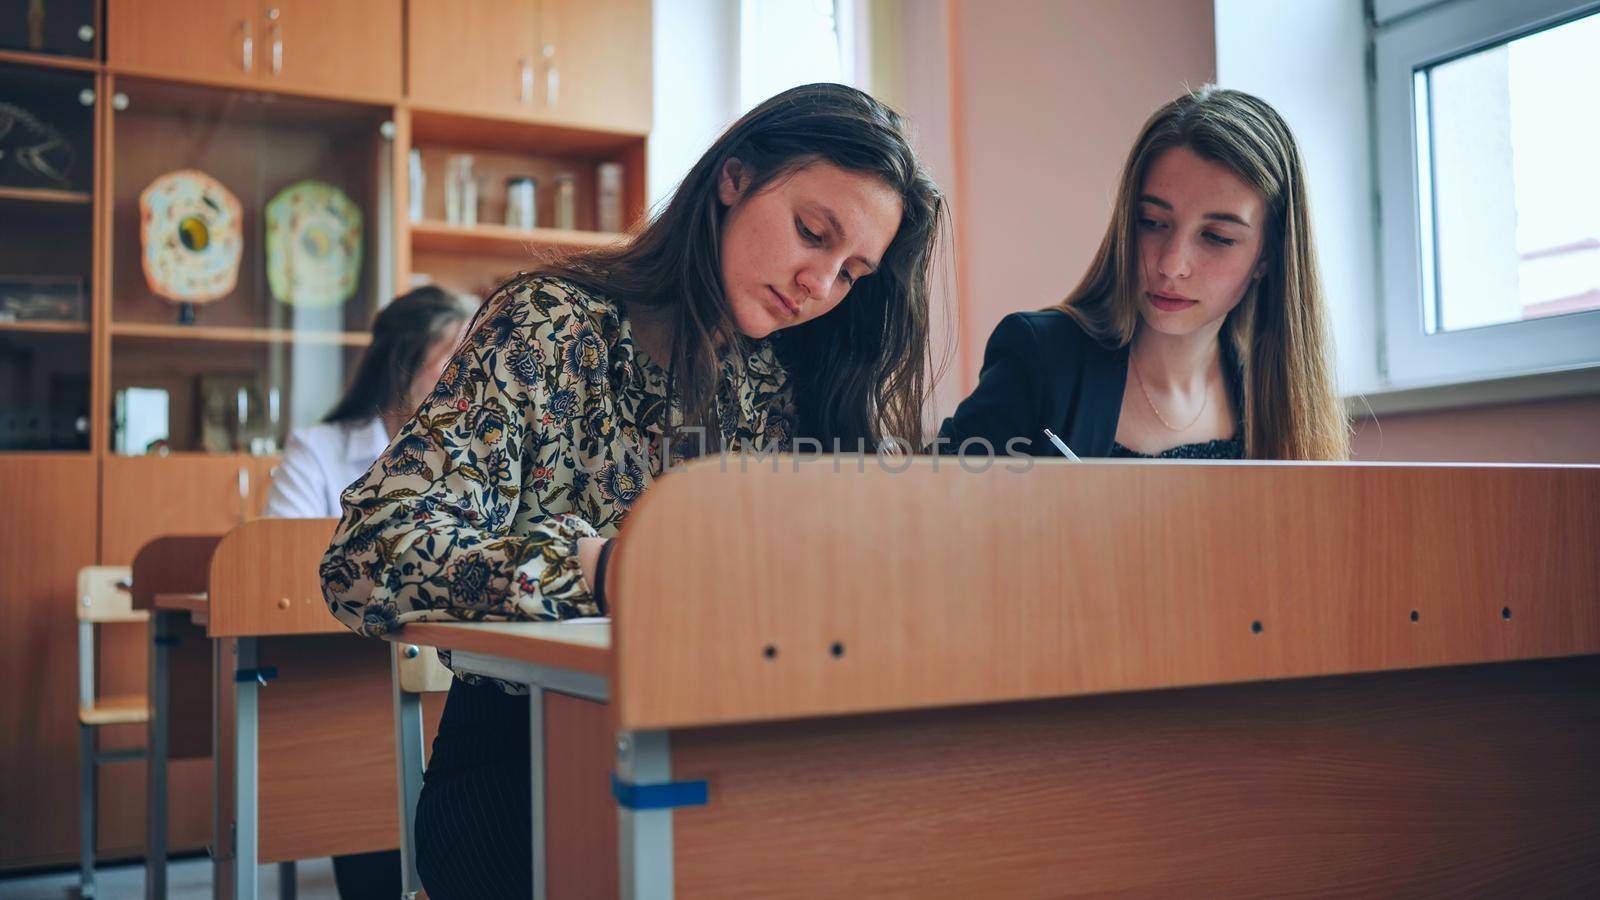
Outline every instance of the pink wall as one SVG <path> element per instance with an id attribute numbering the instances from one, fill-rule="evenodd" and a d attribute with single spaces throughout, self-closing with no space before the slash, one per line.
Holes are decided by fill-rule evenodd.
<path id="1" fill-rule="evenodd" d="M 1600 464 L 1600 394 L 1583 397 L 1378 417 L 1377 421 L 1357 421 L 1353 449 L 1356 460 L 1487 462 L 1576 463 Z"/>
<path id="2" fill-rule="evenodd" d="M 1204 0 L 920 0 L 905 7 L 905 106 L 923 135 L 922 150 L 952 199 L 957 292 L 954 323 L 936 315 L 935 351 L 953 338 L 956 350 L 935 398 L 934 426 L 975 384 L 986 338 L 1003 314 L 1054 304 L 1077 282 L 1104 232 L 1120 166 L 1146 116 L 1182 91 L 1215 79 L 1213 3 Z M 1600 463 L 1600 394 L 1577 398 L 1383 416 L 1356 422 L 1355 458 L 1362 460 Z"/>
<path id="3" fill-rule="evenodd" d="M 949 212 L 948 226 L 937 249 L 931 301 L 932 370 L 934 394 L 925 412 L 925 440 L 930 440 L 941 421 L 965 395 L 956 344 L 960 319 L 956 289 L 954 224 L 957 174 L 954 141 L 953 79 L 957 77 L 951 58 L 953 7 L 962 0 L 917 0 L 902 4 L 894 103 L 907 115 L 920 159 L 944 192 Z"/>
<path id="4" fill-rule="evenodd" d="M 957 400 L 975 385 L 985 341 L 1000 318 L 1012 311 L 1044 307 L 1059 300 L 1080 278 L 1107 225 L 1117 174 L 1142 122 L 1161 104 L 1216 77 L 1212 0 L 954 0 L 951 11 L 952 106 L 958 184 L 955 203 L 960 303 L 956 358 L 948 379 L 958 385 Z"/>

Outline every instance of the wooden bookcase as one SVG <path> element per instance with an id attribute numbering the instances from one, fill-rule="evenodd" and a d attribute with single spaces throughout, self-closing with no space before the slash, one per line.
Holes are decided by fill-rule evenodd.
<path id="1" fill-rule="evenodd" d="M 646 213 L 646 146 L 651 124 L 651 5 L 649 0 L 357 0 L 108 0 L 78 4 L 89 18 L 80 26 L 50 21 L 44 49 L 0 45 L 0 90 L 8 101 L 49 113 L 78 155 L 68 184 L 12 183 L 0 167 L 0 277 L 62 278 L 82 283 L 81 316 L 0 321 L 0 418 L 29 415 L 51 440 L 0 448 L 0 485 L 26 491 L 0 510 L 0 527 L 20 564 L 0 568 L 7 620 L 29 623 L 8 657 L 12 672 L 37 682 L 42 703 L 16 692 L 0 699 L 0 730 L 17 736 L 0 776 L 7 805 L 34 813 L 0 822 L 0 873 L 76 861 L 76 742 L 71 665 L 77 654 L 72 589 L 78 566 L 128 564 L 140 545 L 161 534 L 220 532 L 261 512 L 287 431 L 322 416 L 370 340 L 370 317 L 422 277 L 459 292 L 479 294 L 547 256 L 624 240 L 624 234 L 596 231 L 597 166 L 604 161 L 623 165 L 623 221 L 633 223 Z M 156 176 L 187 167 L 220 180 L 241 203 L 244 247 L 234 292 L 194 309 L 191 321 L 148 286 L 141 265 L 139 194 Z M 333 184 L 363 212 L 363 260 L 355 296 L 330 312 L 308 313 L 272 299 L 265 273 L 264 207 L 280 189 L 306 177 Z M 137 857 L 143 849 L 143 769 L 135 762 L 101 769 L 99 853 L 104 859 Z M 166 453 L 119 443 L 116 397 L 131 386 L 167 391 Z M 209 831 L 209 769 L 173 771 L 173 848 L 200 850 Z M 139 634 L 109 635 L 98 651 L 103 693 L 142 690 L 147 658 Z M 455 153 L 472 153 L 481 182 L 477 226 L 445 224 L 445 165 Z M 537 178 L 540 229 L 504 226 L 505 178 Z M 557 175 L 574 177 L 576 228 L 551 228 Z M 215 417 L 217 396 L 233 397 L 246 389 L 249 430 Z M 411 220 L 409 158 L 419 148 L 426 177 L 422 217 Z M 104 746 L 139 745 L 142 728 L 103 729 Z M 49 4 L 58 19 L 75 4 Z"/>

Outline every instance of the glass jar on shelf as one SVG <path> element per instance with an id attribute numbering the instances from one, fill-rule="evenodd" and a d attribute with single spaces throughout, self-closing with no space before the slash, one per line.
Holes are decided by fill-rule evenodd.
<path id="1" fill-rule="evenodd" d="M 530 176 L 514 176 L 506 180 L 505 217 L 505 226 L 525 230 L 537 228 L 537 180 Z"/>
<path id="2" fill-rule="evenodd" d="M 571 230 L 576 227 L 576 178 L 573 174 L 563 173 L 555 177 L 554 226 L 558 229 Z"/>
<path id="3" fill-rule="evenodd" d="M 478 177 L 474 169 L 475 160 L 471 154 L 457 154 L 450 157 L 447 163 L 446 186 L 446 224 L 467 227 L 476 226 L 478 219 Z"/>

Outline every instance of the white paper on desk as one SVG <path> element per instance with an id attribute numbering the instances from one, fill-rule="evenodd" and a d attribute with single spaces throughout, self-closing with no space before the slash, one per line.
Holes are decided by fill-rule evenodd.
<path id="1" fill-rule="evenodd" d="M 580 617 L 561 620 L 562 624 L 597 624 L 595 623 L 607 624 L 611 622 L 610 616 L 597 616 L 595 617 Z"/>

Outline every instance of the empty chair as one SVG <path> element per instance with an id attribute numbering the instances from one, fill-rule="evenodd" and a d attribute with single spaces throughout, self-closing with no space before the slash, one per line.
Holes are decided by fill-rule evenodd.
<path id="1" fill-rule="evenodd" d="M 146 748 L 138 747 L 101 752 L 96 749 L 96 730 L 99 726 L 147 723 L 149 718 L 148 696 L 144 693 L 108 696 L 97 696 L 95 670 L 95 640 L 97 626 L 128 624 L 146 625 L 150 616 L 147 611 L 131 609 L 131 569 L 126 566 L 89 566 L 79 570 L 76 608 L 79 625 L 79 704 L 78 719 L 80 723 L 80 820 L 81 842 L 80 897 L 95 897 L 96 773 L 100 763 L 143 759 Z"/>

